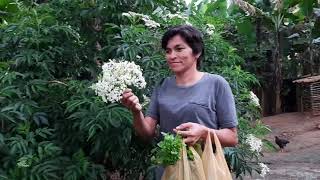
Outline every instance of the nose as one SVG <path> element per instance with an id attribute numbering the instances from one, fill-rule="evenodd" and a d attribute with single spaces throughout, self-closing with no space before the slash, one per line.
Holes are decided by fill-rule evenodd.
<path id="1" fill-rule="evenodd" d="M 167 59 L 170 60 L 174 60 L 177 56 L 175 52 L 173 51 L 169 52 L 167 52 L 166 55 Z"/>

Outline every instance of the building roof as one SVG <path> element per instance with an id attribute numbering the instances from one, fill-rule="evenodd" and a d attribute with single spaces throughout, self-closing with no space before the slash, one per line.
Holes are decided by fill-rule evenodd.
<path id="1" fill-rule="evenodd" d="M 318 76 L 311 76 L 299 79 L 293 81 L 293 83 L 310 83 L 320 81 L 320 75 L 316 75 Z"/>

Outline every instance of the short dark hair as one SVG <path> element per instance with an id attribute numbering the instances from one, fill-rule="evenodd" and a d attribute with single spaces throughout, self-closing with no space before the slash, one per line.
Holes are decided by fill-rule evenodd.
<path id="1" fill-rule="evenodd" d="M 168 42 L 170 39 L 177 35 L 180 35 L 184 40 L 191 48 L 193 52 L 194 55 L 201 53 L 198 59 L 197 60 L 197 68 L 200 68 L 202 57 L 203 59 L 204 53 L 204 45 L 201 32 L 195 28 L 189 25 L 179 25 L 171 28 L 164 33 L 161 44 L 163 49 L 166 50 Z"/>

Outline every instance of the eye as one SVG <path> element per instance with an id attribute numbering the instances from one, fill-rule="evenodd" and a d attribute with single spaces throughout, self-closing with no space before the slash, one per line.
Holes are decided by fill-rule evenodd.
<path id="1" fill-rule="evenodd" d="M 166 49 L 165 52 L 167 54 L 169 54 L 171 51 L 168 49 Z"/>
<path id="2" fill-rule="evenodd" d="M 179 47 L 178 47 L 177 46 L 176 51 L 180 52 L 185 48 Z"/>

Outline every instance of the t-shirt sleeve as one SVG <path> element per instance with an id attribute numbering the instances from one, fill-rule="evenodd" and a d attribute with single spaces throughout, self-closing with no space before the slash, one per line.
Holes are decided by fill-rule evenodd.
<path id="1" fill-rule="evenodd" d="M 156 87 L 153 91 L 150 101 L 149 106 L 146 113 L 146 116 L 148 116 L 156 120 L 159 120 L 159 115 L 160 117 L 159 113 L 158 92 L 158 88 L 160 87 Z"/>
<path id="2" fill-rule="evenodd" d="M 238 124 L 236 112 L 234 96 L 233 97 L 232 91 L 228 82 L 222 77 L 218 79 L 217 85 L 216 104 L 216 110 L 218 123 L 218 127 L 219 129 L 224 128 L 232 128 L 237 126 Z"/>

